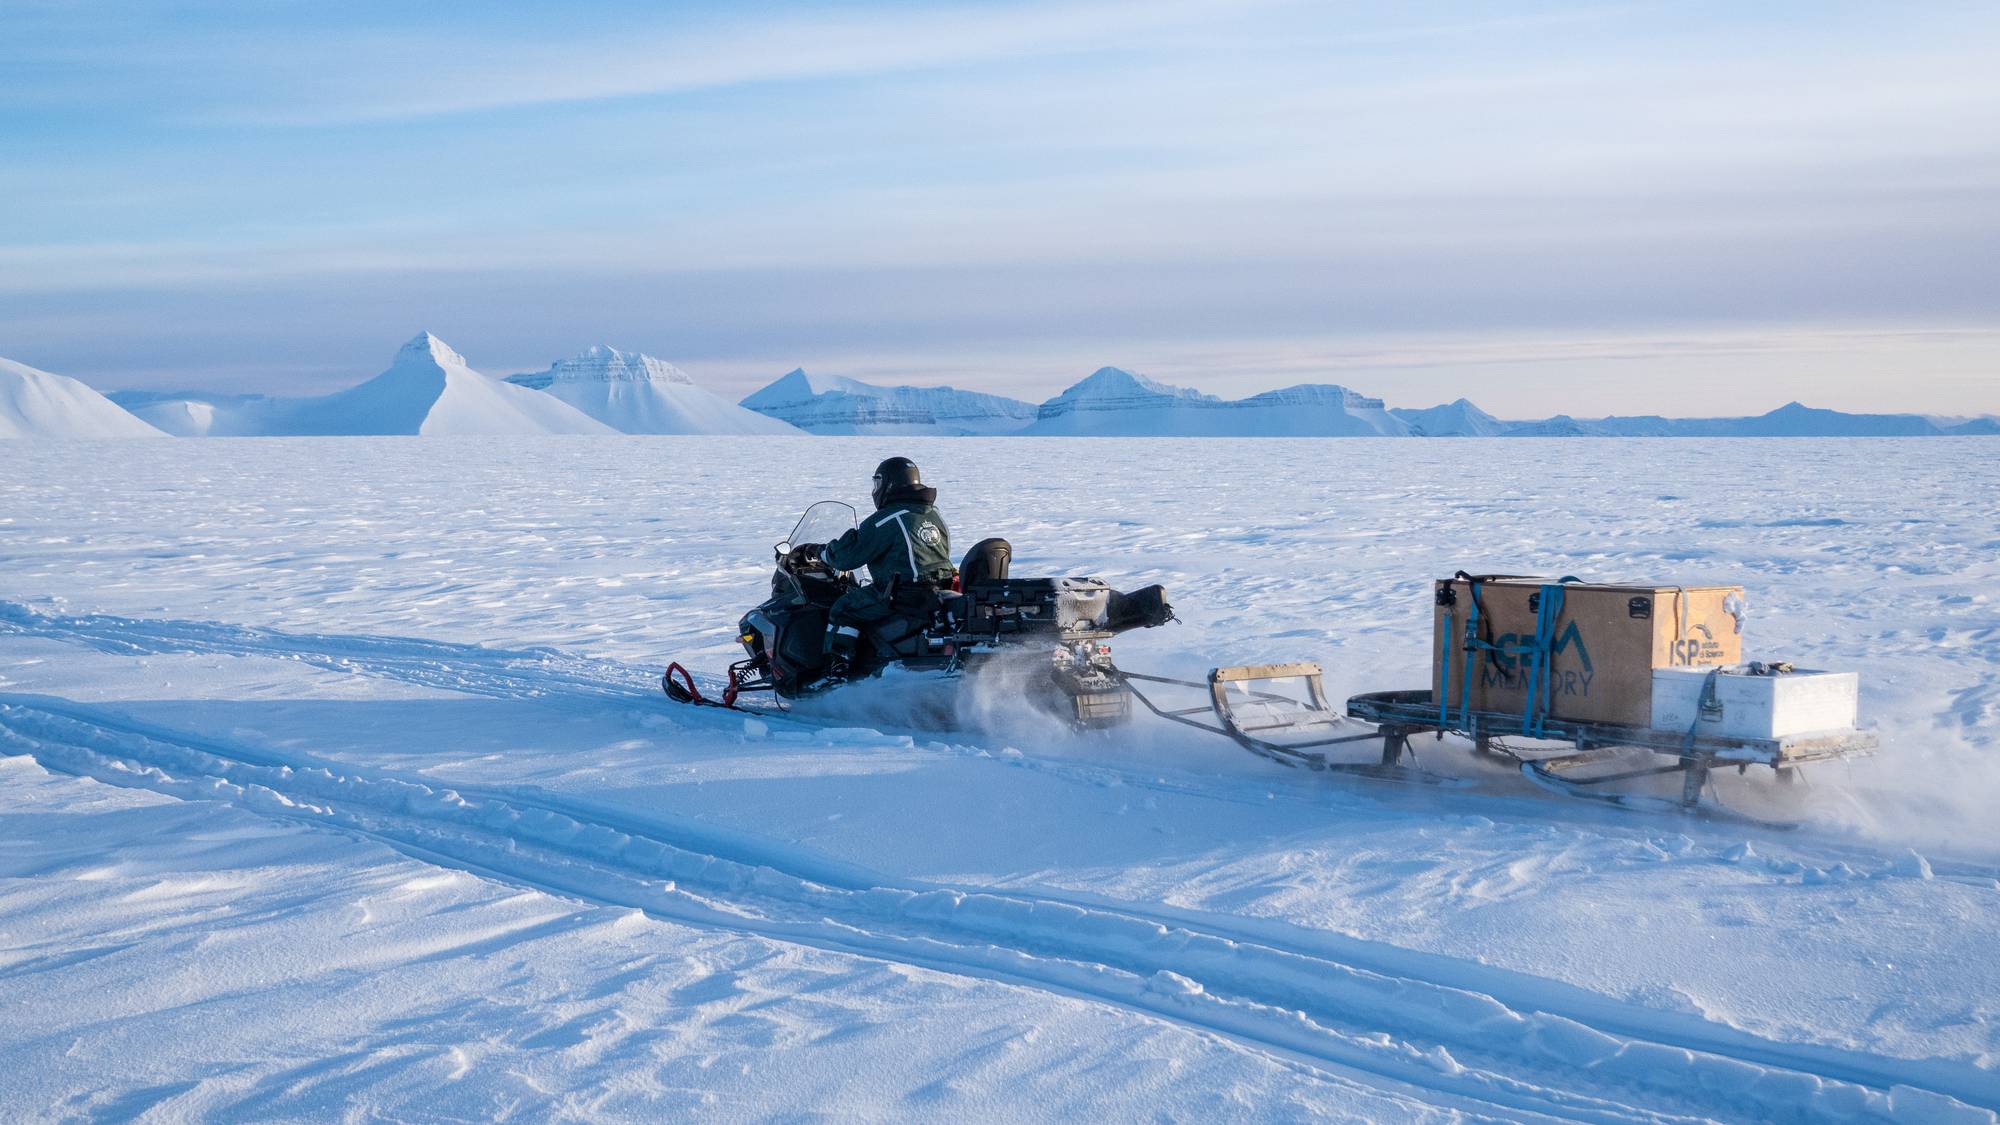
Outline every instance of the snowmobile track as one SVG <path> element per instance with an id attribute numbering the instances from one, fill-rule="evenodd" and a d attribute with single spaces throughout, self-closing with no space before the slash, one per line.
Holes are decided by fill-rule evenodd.
<path id="1" fill-rule="evenodd" d="M 0 635 L 13 634 L 81 644 L 112 655 L 140 656 L 190 654 L 293 660 L 322 670 L 377 676 L 413 686 L 590 713 L 600 712 L 607 703 L 627 705 L 650 704 L 658 694 L 657 678 L 621 663 L 577 657 L 548 647 L 513 650 L 395 636 L 356 634 L 306 634 L 212 622 L 44 613 L 18 603 L 0 600 Z"/>
<path id="2" fill-rule="evenodd" d="M 531 704 L 567 713 L 602 716 L 613 706 L 641 714 L 673 713 L 675 724 L 721 730 L 751 718 L 805 731 L 852 727 L 854 723 L 757 708 L 747 714 L 663 705 L 656 672 L 616 661 L 582 657 L 551 648 L 508 649 L 390 635 L 297 633 L 208 621 L 51 613 L 0 598 L 0 637 L 10 634 L 83 645 L 115 656 L 211 655 L 296 661 L 311 667 L 511 703 Z M 1232 786 L 1172 769 L 1138 769 L 1117 763 L 1027 755 L 993 760 L 1079 785 L 1109 785 L 1263 807 L 1274 800 L 1322 806 L 1330 799 L 1376 802 L 1399 799 L 1393 787 L 1342 785 L 1340 775 L 1324 775 L 1308 786 L 1284 770 L 1269 779 Z M 1594 817 L 1609 826 L 1628 824 L 1632 814 L 1546 797 L 1537 785 L 1501 791 L 1475 790 L 1481 816 L 1541 822 L 1554 818 L 1570 824 Z M 993 756 L 974 736 L 878 725 L 884 735 L 908 738 L 916 748 L 943 754 Z M 2000 868 L 1986 862 L 1931 855 L 1936 876 L 1986 884 L 2000 880 Z M 1815 847 L 1875 864 L 1881 856 L 1837 837 L 1814 835 Z M 1710 819 L 1745 832 L 1797 836 L 1812 832 L 1775 828 L 1755 817 Z"/>
<path id="3" fill-rule="evenodd" d="M 1427 1100 L 1479 1111 L 1588 1120 L 1667 1120 L 1715 1115 L 1777 1120 L 1880 1115 L 1992 1121 L 2000 1096 L 1994 1075 L 1936 1060 L 1909 1061 L 1775 1042 L 1557 987 L 1538 989 L 1533 1006 L 1412 970 L 1422 960 L 1372 965 L 1288 936 L 1037 892 L 891 883 L 787 853 L 783 846 L 739 847 L 675 826 L 530 792 L 454 787 L 189 736 L 60 699 L 0 694 L 0 750 L 29 753 L 48 769 L 188 799 L 219 800 L 261 813 L 358 834 L 423 860 L 590 902 L 636 909 L 666 921 L 718 928 L 1109 1004 L 1217 1036 L 1330 1079 L 1418 1091 Z M 1571 1087 L 1547 1086 L 1549 1072 L 1574 1076 Z M 1467 966 L 1456 973 L 1476 985 L 1483 970 Z"/>

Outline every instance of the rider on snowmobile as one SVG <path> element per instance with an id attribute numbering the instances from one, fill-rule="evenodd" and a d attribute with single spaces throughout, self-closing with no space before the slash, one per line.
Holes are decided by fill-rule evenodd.
<path id="1" fill-rule="evenodd" d="M 898 586 L 922 585 L 936 587 L 948 584 L 957 572 L 951 560 L 948 528 L 935 505 L 937 490 L 923 484 L 916 464 L 903 456 L 883 460 L 874 471 L 871 497 L 877 509 L 854 529 L 818 549 L 819 558 L 836 571 L 868 570 L 872 584 L 853 587 L 841 595 L 830 608 L 825 650 L 832 660 L 836 674 L 842 674 L 857 652 L 862 627 L 895 617 L 892 599 Z"/>

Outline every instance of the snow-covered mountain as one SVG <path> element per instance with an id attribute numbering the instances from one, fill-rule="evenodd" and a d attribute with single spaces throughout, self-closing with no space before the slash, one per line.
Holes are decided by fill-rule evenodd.
<path id="1" fill-rule="evenodd" d="M 545 393 L 618 431 L 636 434 L 797 434 L 796 426 L 737 405 L 699 387 L 683 370 L 654 357 L 598 345 L 553 364 L 547 371 L 509 376 L 506 382 Z"/>
<path id="2" fill-rule="evenodd" d="M 1462 396 L 1451 403 L 1426 409 L 1394 408 L 1389 413 L 1407 423 L 1413 436 L 1450 437 L 1478 437 L 1495 436 L 1507 429 L 1507 424 L 1487 413 Z"/>
<path id="3" fill-rule="evenodd" d="M 159 401 L 129 408 L 132 414 L 170 435 L 184 437 L 211 436 L 218 422 L 218 408 L 216 404 L 198 399 L 186 398 Z"/>
<path id="4" fill-rule="evenodd" d="M 1331 382 L 1307 382 L 1226 402 L 1217 410 L 1202 415 L 1206 434 L 1260 438 L 1268 436 L 1327 436 L 1331 438 L 1375 438 L 1379 436 L 1407 436 L 1411 426 L 1384 408 L 1382 401 Z"/>
<path id="5" fill-rule="evenodd" d="M 164 436 L 162 431 L 136 417 L 80 381 L 0 357 L 0 438 L 115 438 Z"/>
<path id="6" fill-rule="evenodd" d="M 1795 401 L 1761 416 L 1723 421 L 1722 430 L 1730 436 L 1931 436 L 1943 432 L 1934 424 L 1918 415 L 1900 414 L 1854 414 L 1807 407 Z"/>
<path id="7" fill-rule="evenodd" d="M 1208 415 L 1224 405 L 1222 399 L 1188 388 L 1173 386 L 1115 367 L 1104 366 L 1039 406 L 1034 422 L 1021 432 L 1031 435 L 1157 436 L 1210 433 Z"/>
<path id="8" fill-rule="evenodd" d="M 386 371 L 352 388 L 321 397 L 293 399 L 240 395 L 134 393 L 120 396 L 125 409 L 170 433 L 183 436 L 603 434 L 616 431 L 555 397 L 486 376 L 471 368 L 463 357 L 427 331 L 405 344 Z"/>
<path id="9" fill-rule="evenodd" d="M 325 397 L 287 403 L 277 410 L 269 432 L 304 435 L 385 435 L 406 434 L 441 435 L 586 434 L 615 431 L 556 398 L 483 375 L 469 367 L 465 359 L 428 331 L 408 341 L 385 372 L 355 387 Z"/>
<path id="10" fill-rule="evenodd" d="M 1580 421 L 1566 414 L 1561 414 L 1537 421 L 1515 423 L 1504 430 L 1500 436 L 1509 437 L 1548 437 L 1603 436 L 1603 432 L 1588 423 Z"/>
<path id="11" fill-rule="evenodd" d="M 1503 436 L 1723 437 L 1804 437 L 1935 436 L 1945 434 L 1990 432 L 1976 426 L 1965 428 L 1942 426 L 1933 420 L 1914 414 L 1855 414 L 1806 406 L 1794 402 L 1756 417 L 1670 418 L 1655 415 L 1576 419 L 1563 414 L 1541 421 L 1508 423 Z"/>
<path id="12" fill-rule="evenodd" d="M 1017 432 L 1036 418 L 1032 404 L 1001 396 L 948 387 L 880 386 L 841 376 L 810 374 L 801 368 L 790 372 L 741 400 L 741 406 L 815 434 L 995 435 Z"/>
<path id="13" fill-rule="evenodd" d="M 1103 367 L 1042 405 L 1035 422 L 1022 433 L 1033 435 L 1164 436 L 1399 436 L 1409 433 L 1408 424 L 1385 409 L 1382 401 L 1334 384 L 1301 384 L 1229 402 L 1189 388 L 1172 386 L 1116 367 Z"/>
<path id="14" fill-rule="evenodd" d="M 1227 403 L 1217 417 L 1228 421 L 1224 433 L 1237 436 L 1407 436 L 1410 432 L 1409 424 L 1386 409 L 1383 401 L 1334 384 L 1304 384 L 1263 393 Z"/>

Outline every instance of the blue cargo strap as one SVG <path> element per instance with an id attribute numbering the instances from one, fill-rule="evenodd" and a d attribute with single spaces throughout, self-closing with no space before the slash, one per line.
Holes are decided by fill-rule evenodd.
<path id="1" fill-rule="evenodd" d="M 1478 633 L 1478 617 L 1479 613 L 1478 582 L 1472 579 L 1469 583 L 1469 608 L 1465 628 L 1465 645 L 1467 656 L 1463 663 L 1460 703 L 1462 723 L 1467 731 L 1476 735 L 1475 725 L 1470 704 L 1471 698 L 1473 667 L 1476 662 L 1472 655 L 1481 643 Z"/>
<path id="2" fill-rule="evenodd" d="M 1449 697 L 1451 685 L 1452 659 L 1455 620 L 1453 612 L 1446 608 L 1443 618 L 1443 626 L 1440 637 L 1440 650 L 1439 657 L 1441 661 L 1437 687 L 1440 730 L 1447 725 L 1449 716 Z"/>
<path id="3" fill-rule="evenodd" d="M 1563 576 L 1554 583 L 1541 585 L 1534 636 L 1513 644 L 1499 644 L 1483 640 L 1478 634 L 1479 581 L 1467 575 L 1471 595 L 1463 646 L 1469 655 L 1464 662 L 1460 712 L 1462 730 L 1476 734 L 1477 719 L 1471 707 L 1472 667 L 1478 662 L 1471 654 L 1482 652 L 1497 663 L 1500 656 L 1509 656 L 1526 669 L 1527 682 L 1522 731 L 1532 737 L 1543 737 L 1553 702 L 1552 658 L 1567 584 L 1581 582 L 1576 576 Z"/>
<path id="4" fill-rule="evenodd" d="M 1542 586 L 1538 602 L 1536 632 L 1527 660 L 1529 665 L 1524 715 L 1524 725 L 1531 736 L 1540 737 L 1553 704 L 1553 686 L 1552 665 L 1554 644 L 1557 637 L 1557 624 L 1563 608 L 1565 583 L 1578 580 L 1567 575 L 1556 583 Z"/>

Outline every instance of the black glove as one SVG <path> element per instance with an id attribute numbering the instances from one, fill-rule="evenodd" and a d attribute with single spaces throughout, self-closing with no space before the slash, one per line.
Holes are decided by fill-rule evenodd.
<path id="1" fill-rule="evenodd" d="M 787 557 L 788 564 L 796 570 L 821 564 L 823 545 L 807 543 L 795 546 Z"/>

